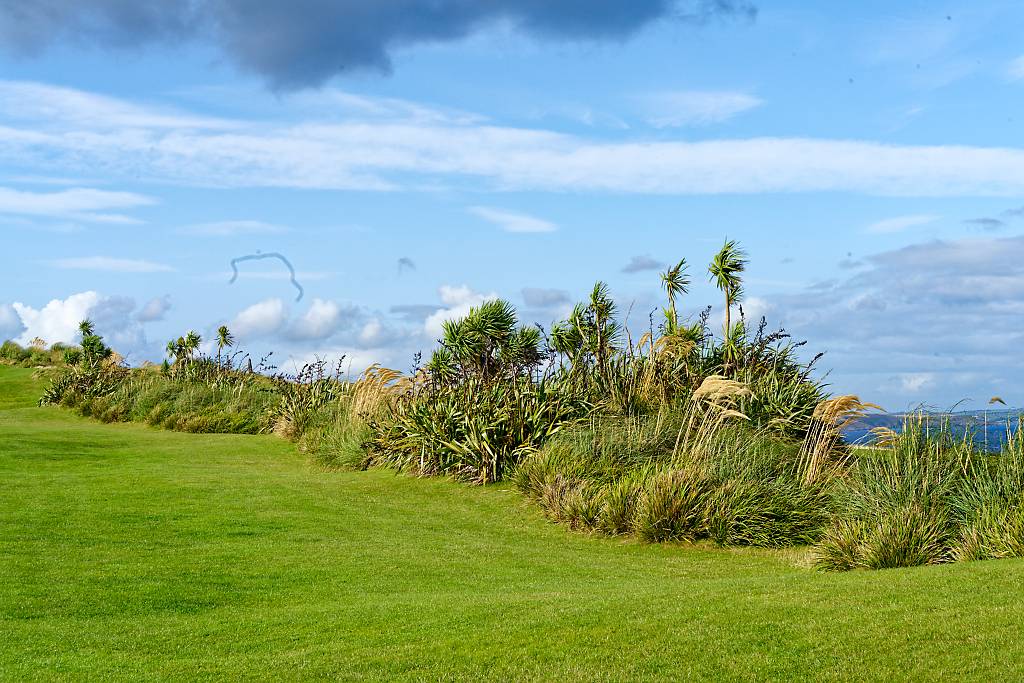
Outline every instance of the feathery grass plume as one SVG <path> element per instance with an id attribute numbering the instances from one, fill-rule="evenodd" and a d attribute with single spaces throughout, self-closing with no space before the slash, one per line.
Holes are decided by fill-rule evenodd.
<path id="1" fill-rule="evenodd" d="M 398 371 L 383 367 L 375 363 L 368 367 L 350 387 L 349 394 L 350 410 L 356 415 L 366 416 L 372 418 L 377 416 L 383 408 L 384 404 L 392 400 L 403 388 L 397 383 L 402 378 L 402 374 Z"/>
<path id="2" fill-rule="evenodd" d="M 673 452 L 674 456 L 683 445 L 690 453 L 699 454 L 706 451 L 709 443 L 713 440 L 717 432 L 730 419 L 747 420 L 747 416 L 735 409 L 739 400 L 750 395 L 750 389 L 740 382 L 720 375 L 713 375 L 705 378 L 698 388 L 693 391 L 687 404 L 688 420 L 680 426 Z"/>
<path id="3" fill-rule="evenodd" d="M 842 439 L 843 431 L 867 415 L 869 411 L 883 409 L 875 404 L 861 401 L 857 395 L 841 395 L 820 402 L 816 407 L 812 416 L 812 422 L 802 442 L 800 455 L 804 481 L 811 484 L 823 476 L 838 474 L 846 467 L 849 453 Z"/>

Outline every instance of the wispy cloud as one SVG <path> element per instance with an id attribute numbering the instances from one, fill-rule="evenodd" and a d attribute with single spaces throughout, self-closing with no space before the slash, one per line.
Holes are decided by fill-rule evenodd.
<path id="1" fill-rule="evenodd" d="M 521 233 L 534 233 L 551 232 L 557 230 L 557 225 L 549 221 L 526 214 L 488 207 L 477 206 L 466 209 L 472 214 L 499 227 L 506 232 Z"/>
<path id="2" fill-rule="evenodd" d="M 663 263 L 646 255 L 637 255 L 632 257 L 628 263 L 620 270 L 624 273 L 631 274 L 641 272 L 657 270 L 663 266 Z"/>
<path id="3" fill-rule="evenodd" d="M 636 98 L 642 109 L 643 114 L 649 123 L 659 128 L 708 125 L 725 121 L 762 105 L 762 100 L 745 92 L 725 91 L 671 91 L 645 94 Z"/>
<path id="4" fill-rule="evenodd" d="M 571 303 L 571 298 L 569 292 L 559 289 L 526 287 L 521 290 L 522 297 L 524 302 L 528 307 L 542 309 L 546 309 L 564 305 Z"/>
<path id="5" fill-rule="evenodd" d="M 21 166 L 47 172 L 86 173 L 101 166 L 112 181 L 126 179 L 207 187 L 277 187 L 379 191 L 476 184 L 484 189 L 601 192 L 679 195 L 735 193 L 848 192 L 895 196 L 1024 196 L 1024 148 L 1000 147 L 890 145 L 872 141 L 795 138 L 760 138 L 694 141 L 609 141 L 535 129 L 513 128 L 481 124 L 396 119 L 284 124 L 273 121 L 231 121 L 231 128 L 168 127 L 161 119 L 148 126 L 142 116 L 136 126 L 115 129 L 44 112 L 35 121 L 13 121 L 0 110 L 0 150 Z"/>
<path id="6" fill-rule="evenodd" d="M 1010 61 L 1007 67 L 1007 74 L 1010 79 L 1016 81 L 1024 80 L 1024 54 Z"/>
<path id="7" fill-rule="evenodd" d="M 137 219 L 119 214 L 106 213 L 107 211 L 128 209 L 155 204 L 156 200 L 147 196 L 126 192 L 116 192 L 84 188 L 75 188 L 54 192 L 38 192 L 24 191 L 6 187 L 0 187 L 0 213 L 104 223 L 139 223 Z"/>
<path id="8" fill-rule="evenodd" d="M 1006 227 L 1006 222 L 1000 219 L 989 217 L 980 217 L 982 218 L 977 218 L 965 220 L 964 223 L 972 227 L 988 231 L 1000 230 Z"/>
<path id="9" fill-rule="evenodd" d="M 871 224 L 866 227 L 866 232 L 873 234 L 887 234 L 903 232 L 911 228 L 929 224 L 939 219 L 939 216 L 931 215 L 907 215 L 881 220 Z"/>
<path id="10" fill-rule="evenodd" d="M 116 258 L 101 256 L 56 259 L 49 261 L 50 265 L 57 268 L 129 273 L 142 273 L 173 272 L 174 268 L 168 265 L 146 260 Z"/>
<path id="11" fill-rule="evenodd" d="M 120 99 L 74 89 L 29 81 L 0 81 L 0 113 L 11 121 L 38 122 L 53 126 L 61 124 L 108 130 L 128 128 L 167 129 L 222 129 L 234 127 L 231 121 L 182 112 L 172 108 L 135 104 Z"/>

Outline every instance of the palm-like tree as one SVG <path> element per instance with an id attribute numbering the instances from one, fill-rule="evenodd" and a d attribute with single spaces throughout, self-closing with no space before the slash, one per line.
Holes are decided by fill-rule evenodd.
<path id="1" fill-rule="evenodd" d="M 186 356 L 191 359 L 199 349 L 202 340 L 200 335 L 193 330 L 189 330 L 186 334 L 183 341 L 182 348 Z"/>
<path id="2" fill-rule="evenodd" d="M 724 338 L 727 345 L 732 334 L 731 317 L 731 309 L 734 304 L 741 302 L 743 296 L 742 281 L 741 277 L 747 265 L 747 259 L 746 254 L 734 240 L 727 240 L 720 251 L 715 255 L 709 268 L 710 278 L 725 295 Z"/>
<path id="3" fill-rule="evenodd" d="M 95 335 L 95 327 L 94 322 L 87 318 L 82 320 L 79 324 L 78 328 L 80 332 L 83 337 Z"/>
<path id="4" fill-rule="evenodd" d="M 537 328 L 519 328 L 515 309 L 508 302 L 501 300 L 489 300 L 474 308 L 463 318 L 444 321 L 442 327 L 444 332 L 440 348 L 436 350 L 427 365 L 427 369 L 439 380 L 450 381 L 461 375 L 475 375 L 488 380 L 499 374 L 517 374 L 536 365 L 541 359 L 540 345 L 542 336 Z"/>
<path id="5" fill-rule="evenodd" d="M 218 350 L 217 361 L 219 367 L 221 363 L 222 352 L 224 348 L 233 347 L 235 340 L 232 334 L 226 325 L 221 325 L 217 330 L 216 341 Z"/>
<path id="6" fill-rule="evenodd" d="M 676 298 L 686 294 L 691 283 L 690 276 L 686 273 L 687 265 L 685 258 L 680 260 L 677 264 L 661 274 L 661 280 L 669 300 L 669 308 L 665 310 L 667 325 L 667 332 L 671 334 L 678 328 L 678 316 L 676 304 Z"/>

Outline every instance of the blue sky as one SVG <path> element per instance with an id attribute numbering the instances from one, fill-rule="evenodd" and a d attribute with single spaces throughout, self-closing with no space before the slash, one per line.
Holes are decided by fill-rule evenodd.
<path id="1" fill-rule="evenodd" d="M 430 349 L 441 321 L 494 294 L 513 301 L 525 320 L 550 324 L 601 278 L 639 326 L 659 302 L 657 270 L 683 256 L 692 264 L 695 285 L 685 304 L 692 314 L 720 299 L 703 276 L 706 262 L 726 237 L 738 239 L 751 255 L 745 312 L 782 326 L 820 352 L 833 387 L 898 409 L 924 402 L 944 407 L 966 398 L 981 406 L 994 394 L 1018 405 L 1024 297 L 1024 48 L 1019 33 L 1024 7 L 1012 2 L 939 3 L 675 2 L 664 0 L 543 3 L 509 0 L 482 5 L 461 1 L 265 2 L 263 13 L 239 13 L 235 2 L 162 3 L 148 13 L 120 0 L 43 0 L 35 13 L 0 8 L 0 218 L 3 232 L 0 337 L 72 341 L 76 320 L 89 314 L 129 360 L 158 359 L 167 339 L 193 327 L 205 334 L 226 322 L 256 355 L 271 349 L 287 370 L 315 355 L 346 355 L 355 370 L 375 361 L 406 369 L 415 351 Z M 283 265 L 271 259 L 241 263 L 239 281 L 229 285 L 231 258 L 257 252 L 282 252 L 294 265 L 306 295 L 298 302 Z"/>

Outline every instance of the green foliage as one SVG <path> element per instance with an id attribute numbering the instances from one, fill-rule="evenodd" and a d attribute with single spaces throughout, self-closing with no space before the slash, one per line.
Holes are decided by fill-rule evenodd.
<path id="1" fill-rule="evenodd" d="M 504 300 L 491 300 L 471 309 L 464 318 L 443 321 L 443 335 L 440 348 L 432 356 L 426 368 L 434 375 L 435 381 L 446 384 L 473 377 L 488 381 L 503 378 L 514 378 L 531 371 L 541 360 L 540 344 L 541 338 L 539 330 L 531 327 L 519 327 L 514 307 Z"/>
<path id="2" fill-rule="evenodd" d="M 498 481 L 526 454 L 537 448 L 566 424 L 585 416 L 592 406 L 580 396 L 533 376 L 542 359 L 539 329 L 519 326 L 514 309 L 506 301 L 494 300 L 474 308 L 463 318 L 444 322 L 441 346 L 426 365 L 424 378 L 391 405 L 387 413 L 372 423 L 374 435 L 370 443 L 370 462 L 420 474 L 438 474 L 483 483 Z"/>
<path id="3" fill-rule="evenodd" d="M 892 568 L 964 560 L 1024 557 L 1024 517 L 1021 513 L 1024 496 L 1024 449 L 1019 437 L 1012 437 L 999 454 L 980 451 L 968 435 L 954 435 L 948 424 L 919 416 L 908 418 L 903 430 L 877 451 L 864 451 L 844 483 L 836 516 L 816 550 L 819 567 L 836 570 Z"/>
<path id="4" fill-rule="evenodd" d="M 48 350 L 42 340 L 36 339 L 29 347 L 25 348 L 13 341 L 8 340 L 0 344 L 0 364 L 7 365 L 14 365 L 29 368 L 52 368 L 65 364 L 65 354 L 71 349 L 59 343 L 52 345 Z"/>
<path id="5" fill-rule="evenodd" d="M 801 476 L 797 447 L 737 424 L 721 426 L 702 447 L 679 440 L 691 418 L 685 414 L 663 414 L 648 417 L 604 417 L 562 433 L 519 465 L 512 478 L 518 489 L 538 502 L 550 518 L 610 534 L 634 534 L 647 541 L 710 539 L 722 545 L 749 545 L 771 547 L 803 544 L 815 540 L 828 519 L 831 506 L 830 482 L 806 483 Z M 594 515 L 581 515 L 583 509 L 597 511 Z"/>
<path id="6" fill-rule="evenodd" d="M 29 350 L 23 348 L 15 342 L 9 340 L 0 345 L 0 359 L 7 362 L 14 363 L 18 363 L 29 358 L 30 354 Z"/>
<path id="7" fill-rule="evenodd" d="M 431 383 L 398 400 L 382 419 L 373 423 L 374 437 L 370 442 L 371 462 L 419 474 L 452 476 L 469 481 L 484 483 L 500 480 L 524 456 L 542 444 L 566 425 L 585 416 L 591 407 L 572 395 L 551 389 L 545 383 L 535 383 L 526 377 L 491 382 L 481 376 L 472 376 L 449 384 Z"/>

